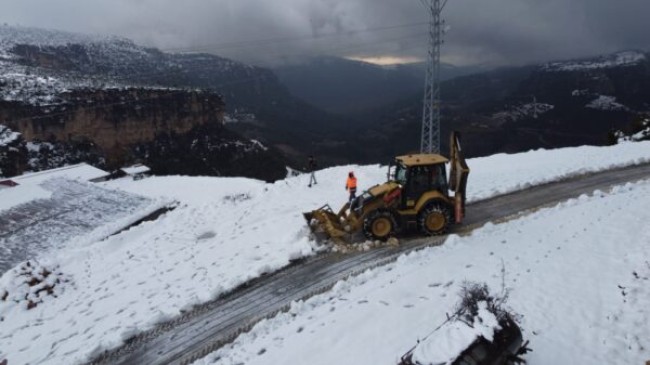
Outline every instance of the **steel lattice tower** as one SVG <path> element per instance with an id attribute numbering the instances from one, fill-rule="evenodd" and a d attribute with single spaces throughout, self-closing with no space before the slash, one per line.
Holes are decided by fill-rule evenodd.
<path id="1" fill-rule="evenodd" d="M 441 18 L 441 14 L 447 0 L 421 0 L 423 4 L 427 7 L 430 17 L 429 31 L 430 41 L 427 64 L 423 108 L 423 113 L 421 137 L 421 153 L 440 153 L 440 130 L 441 108 L 440 77 L 440 62 L 441 48 L 443 41 L 443 22 Z"/>

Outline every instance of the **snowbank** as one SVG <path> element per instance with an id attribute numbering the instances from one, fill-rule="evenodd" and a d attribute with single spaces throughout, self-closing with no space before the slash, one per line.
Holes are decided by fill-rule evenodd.
<path id="1" fill-rule="evenodd" d="M 45 267 L 34 261 L 26 261 L 15 268 L 1 278 L 0 279 L 0 309 L 0 322 L 4 321 L 7 314 L 19 307 L 29 310 L 37 306 L 47 300 L 52 300 L 62 293 L 66 286 L 71 285 L 68 278 L 56 268 Z"/>
<path id="2" fill-rule="evenodd" d="M 19 185 L 14 187 L 4 189 L 0 189 L 0 212 L 10 209 L 21 204 L 24 204 L 31 201 L 41 199 L 49 199 L 53 193 L 45 189 L 38 185 Z"/>

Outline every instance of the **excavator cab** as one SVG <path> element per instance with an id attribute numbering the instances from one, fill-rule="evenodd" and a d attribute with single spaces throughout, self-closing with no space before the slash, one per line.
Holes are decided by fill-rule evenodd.
<path id="1" fill-rule="evenodd" d="M 445 233 L 453 223 L 461 223 L 465 212 L 465 196 L 469 169 L 462 155 L 459 133 L 455 132 L 451 134 L 450 147 L 450 158 L 435 154 L 415 154 L 396 157 L 389 166 L 387 182 L 374 186 L 363 193 L 352 205 L 346 204 L 336 213 L 327 205 L 304 215 L 313 232 L 322 232 L 327 237 L 339 242 L 349 243 L 356 232 L 362 231 L 367 238 L 375 240 L 385 240 L 396 234 L 415 230 L 425 235 L 440 235 Z M 451 164 L 448 180 L 446 166 L 447 162 Z"/>
<path id="2" fill-rule="evenodd" d="M 433 191 L 448 192 L 448 184 L 445 165 L 448 160 L 441 156 L 433 155 L 410 155 L 398 157 L 391 164 L 389 168 L 389 181 L 396 181 L 402 188 L 400 209 L 406 209 L 414 207 L 416 202 L 422 195 L 428 191 Z M 419 163 L 420 158 L 423 162 Z"/>

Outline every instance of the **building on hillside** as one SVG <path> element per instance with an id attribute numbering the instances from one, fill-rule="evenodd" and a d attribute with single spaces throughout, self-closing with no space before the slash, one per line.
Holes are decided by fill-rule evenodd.
<path id="1" fill-rule="evenodd" d="M 67 166 L 59 168 L 30 173 L 12 177 L 11 180 L 19 185 L 31 184 L 39 184 L 44 181 L 54 178 L 63 178 L 80 181 L 97 182 L 106 181 L 110 174 L 105 171 L 85 163 L 79 163 L 81 164 Z"/>
<path id="2" fill-rule="evenodd" d="M 116 178 L 131 176 L 134 180 L 138 180 L 146 177 L 150 175 L 151 170 L 148 166 L 141 164 L 136 164 L 128 167 L 124 167 L 117 171 L 118 172 L 113 173 L 111 177 Z"/>

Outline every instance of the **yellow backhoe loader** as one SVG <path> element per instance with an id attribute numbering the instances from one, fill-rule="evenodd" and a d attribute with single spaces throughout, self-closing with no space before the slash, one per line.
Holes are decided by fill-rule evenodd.
<path id="1" fill-rule="evenodd" d="M 417 231 L 424 235 L 440 235 L 446 233 L 452 223 L 461 223 L 465 213 L 466 188 L 469 170 L 461 150 L 459 132 L 452 132 L 450 139 L 450 155 L 449 159 L 437 154 L 415 154 L 396 157 L 388 169 L 388 181 L 370 188 L 350 203 L 346 203 L 337 213 L 328 205 L 303 215 L 314 233 L 331 239 L 337 243 L 351 243 L 355 234 L 362 231 L 369 240 L 386 240 L 390 237 L 408 232 Z M 450 176 L 447 180 L 446 165 L 450 161 Z"/>

